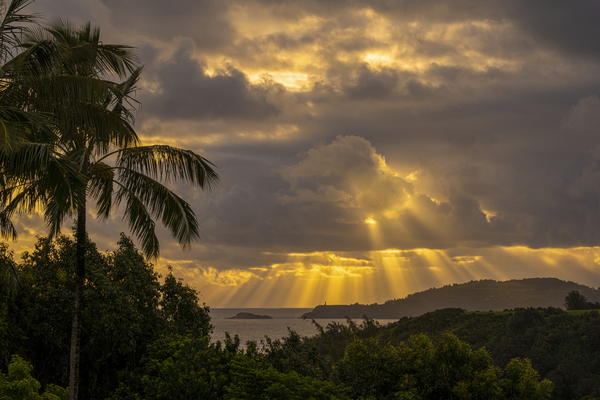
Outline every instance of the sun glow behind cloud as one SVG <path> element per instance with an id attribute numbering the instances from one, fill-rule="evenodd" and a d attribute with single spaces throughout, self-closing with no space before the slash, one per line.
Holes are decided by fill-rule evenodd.
<path id="1" fill-rule="evenodd" d="M 277 12 L 278 8 L 256 11 L 250 6 L 237 5 L 229 10 L 229 19 L 240 35 L 235 47 L 220 54 L 205 56 L 209 69 L 216 69 L 223 60 L 243 59 L 243 70 L 254 83 L 260 82 L 263 76 L 268 76 L 291 91 L 307 91 L 315 79 L 325 82 L 333 88 L 340 88 L 351 70 L 362 64 L 368 65 L 371 70 L 378 71 L 387 68 L 408 73 L 423 84 L 437 86 L 444 83 L 440 78 L 426 73 L 432 67 L 439 68 L 448 67 L 484 72 L 490 69 L 512 71 L 521 67 L 521 62 L 508 54 L 489 54 L 488 40 L 500 34 L 506 34 L 514 27 L 508 22 L 493 22 L 486 20 L 474 20 L 459 22 L 394 20 L 392 16 L 386 15 L 369 8 L 361 8 L 349 11 L 344 17 L 348 21 L 344 23 L 335 23 L 326 17 L 320 17 L 314 14 L 307 14 L 300 18 L 283 17 Z M 331 74 L 333 64 L 341 72 Z"/>
<path id="2" fill-rule="evenodd" d="M 266 79 L 273 81 L 284 86 L 288 90 L 293 92 L 300 91 L 305 91 L 309 89 L 311 83 L 309 75 L 301 72 L 287 71 L 260 71 L 249 75 L 250 81 L 255 84 L 259 84 Z"/>
<path id="3" fill-rule="evenodd" d="M 199 288 L 210 306 L 310 306 L 324 302 L 379 302 L 437 285 L 481 278 L 503 279 L 536 276 L 554 276 L 598 286 L 600 253 L 593 245 L 598 244 L 597 176 L 599 109 L 597 48 L 583 34 L 598 29 L 568 29 L 568 21 L 586 22 L 576 15 L 593 15 L 581 5 L 544 7 L 543 12 L 568 18 L 530 18 L 541 12 L 527 2 L 481 5 L 462 2 L 429 4 L 397 2 L 283 2 L 253 1 L 191 2 L 182 15 L 174 8 L 145 8 L 141 14 L 132 1 L 119 5 L 119 13 L 107 1 L 101 23 L 103 34 L 113 30 L 117 42 L 139 46 L 145 67 L 138 98 L 144 106 L 135 127 L 145 144 L 167 144 L 196 151 L 218 165 L 224 181 L 209 195 L 172 184 L 191 198 L 201 224 L 202 241 L 186 254 L 175 245 L 158 267 L 162 272 L 171 263 L 177 275 Z M 90 226 L 90 234 L 103 250 L 113 248 L 114 232 L 127 231 L 126 224 L 117 224 L 121 214 L 102 227 Z M 45 234 L 44 222 L 22 220 L 20 245 L 32 249 L 36 234 Z M 51 12 L 82 13 L 85 8 L 38 1 L 33 6 L 47 6 Z M 165 234 L 160 245 L 172 246 Z M 78 20 L 89 21 L 89 15 L 78 14 Z"/>
<path id="4" fill-rule="evenodd" d="M 286 255 L 286 262 L 272 264 L 246 271 L 237 269 L 218 271 L 212 268 L 199 267 L 191 269 L 177 262 L 173 263 L 174 272 L 201 291 L 203 300 L 213 307 L 313 307 L 319 304 L 347 304 L 357 302 L 364 304 L 381 303 L 394 298 L 401 298 L 411 293 L 449 284 L 481 279 L 505 280 L 538 277 L 552 277 L 600 286 L 600 280 L 596 274 L 600 261 L 600 247 L 561 249 L 531 249 L 523 247 L 498 247 L 491 249 L 478 249 L 459 248 L 444 250 L 427 249 L 423 248 L 406 250 L 392 249 L 368 252 L 362 255 L 331 252 L 291 253 Z M 160 262 L 159 271 L 169 262 Z M 282 254 L 271 254 L 274 258 Z"/>

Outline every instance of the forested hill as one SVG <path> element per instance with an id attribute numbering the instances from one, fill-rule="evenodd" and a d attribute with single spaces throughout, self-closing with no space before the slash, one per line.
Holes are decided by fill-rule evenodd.
<path id="1" fill-rule="evenodd" d="M 572 290 L 577 290 L 591 302 L 600 302 L 600 290 L 572 282 L 563 281 L 556 278 L 530 278 L 532 279 L 514 280 L 500 282 L 492 280 L 482 280 L 459 284 L 448 285 L 440 288 L 432 288 L 428 290 L 408 295 L 406 298 L 390 300 L 382 304 L 363 305 L 358 303 L 351 305 L 319 305 L 312 311 L 303 315 L 303 317 L 315 319 L 322 318 L 361 318 L 365 315 L 371 318 L 396 319 L 406 316 L 418 316 L 431 311 L 444 308 L 460 308 L 469 311 L 500 311 L 506 309 L 534 307 L 555 307 L 564 308 L 563 304 L 565 296 Z"/>

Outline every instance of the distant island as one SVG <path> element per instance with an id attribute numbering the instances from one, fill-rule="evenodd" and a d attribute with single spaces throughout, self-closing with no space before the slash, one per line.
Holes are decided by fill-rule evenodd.
<path id="1" fill-rule="evenodd" d="M 234 316 L 226 318 L 224 319 L 274 319 L 270 316 L 266 315 L 259 315 L 251 313 L 245 312 L 240 312 Z"/>
<path id="2" fill-rule="evenodd" d="M 319 305 L 310 312 L 304 314 L 301 318 L 315 319 L 326 318 L 343 318 L 362 319 L 366 314 L 369 318 L 388 319 L 398 319 L 404 317 L 415 317 L 438 309 L 449 308 L 459 308 L 469 311 L 501 311 L 507 309 L 535 307 L 555 307 L 564 309 L 564 298 L 570 291 L 577 290 L 591 302 L 600 301 L 600 290 L 572 282 L 568 282 L 554 278 L 532 278 L 528 279 L 503 281 L 487 280 L 472 281 L 462 284 L 447 285 L 440 288 L 432 288 L 424 291 L 411 294 L 404 298 L 389 300 L 383 304 Z"/>

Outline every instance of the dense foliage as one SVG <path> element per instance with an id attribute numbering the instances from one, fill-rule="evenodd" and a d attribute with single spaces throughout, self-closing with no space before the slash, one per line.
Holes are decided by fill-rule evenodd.
<path id="1" fill-rule="evenodd" d="M 119 383 L 118 371 L 135 368 L 139 363 L 148 346 L 163 335 L 178 334 L 205 337 L 211 330 L 207 307 L 199 304 L 198 293 L 169 273 L 162 285 L 152 267 L 134 247 L 130 239 L 122 234 L 116 251 L 102 255 L 89 240 L 86 246 L 86 257 L 89 267 L 86 272 L 81 359 L 82 363 L 82 378 L 81 395 L 85 398 L 103 398 Z M 0 325 L 0 355 L 6 366 L 12 354 L 17 354 L 33 362 L 37 379 L 45 383 L 53 382 L 66 386 L 68 379 L 70 328 L 73 307 L 75 263 L 75 242 L 66 236 L 59 236 L 55 241 L 40 238 L 34 251 L 24 255 L 22 263 L 16 267 L 20 277 L 20 291 L 13 300 L 3 303 L 5 314 Z"/>
<path id="2" fill-rule="evenodd" d="M 531 360 L 531 365 L 541 376 L 553 382 L 552 399 L 576 399 L 600 397 L 600 313 L 596 311 L 564 311 L 550 307 L 537 309 L 520 309 L 502 312 L 469 312 L 459 309 L 442 309 L 414 318 L 403 318 L 396 322 L 382 327 L 369 320 L 360 325 L 331 324 L 318 335 L 305 341 L 305 345 L 315 347 L 334 358 L 339 358 L 347 349 L 347 345 L 357 336 L 375 340 L 382 345 L 400 346 L 416 335 L 425 333 L 435 342 L 443 340 L 448 331 L 475 350 L 485 349 L 497 367 L 506 368 L 516 358 Z"/>
<path id="3" fill-rule="evenodd" d="M 40 396 L 39 392 L 41 385 L 37 380 L 32 377 L 31 372 L 33 368 L 30 363 L 26 362 L 21 357 L 14 355 L 8 367 L 8 373 L 5 375 L 0 372 L 0 399 L 38 400 L 67 400 L 69 391 L 56 385 L 48 384 L 44 392 Z"/>
<path id="4" fill-rule="evenodd" d="M 12 220 L 17 214 L 43 214 L 50 237 L 60 234 L 62 224 L 71 217 L 76 217 L 75 239 L 77 261 L 70 356 L 69 400 L 77 400 L 79 393 L 84 284 L 88 260 L 85 247 L 89 201 L 95 203 L 95 217 L 105 219 L 123 204 L 124 218 L 147 256 L 156 258 L 159 254 L 159 243 L 155 232 L 156 222 L 160 222 L 185 249 L 199 238 L 199 225 L 191 205 L 171 190 L 165 183 L 185 183 L 206 190 L 219 179 L 210 162 L 194 152 L 165 145 L 143 146 L 133 127 L 136 102 L 134 95 L 141 71 L 136 50 L 128 45 L 105 44 L 100 38 L 100 30 L 89 23 L 76 26 L 63 19 L 27 29 L 21 24 L 32 21 L 32 17 L 19 13 L 31 0 L 13 0 L 7 5 L 0 0 L 0 60 L 10 60 L 0 67 L 0 236 L 15 240 L 19 234 Z M 19 129 L 6 129 L 17 124 Z M 20 110 L 17 115 L 9 110 Z"/>
<path id="5" fill-rule="evenodd" d="M 393 327 L 383 328 L 370 319 L 362 323 L 334 324 L 320 328 L 320 334 L 312 338 L 302 338 L 292 331 L 282 340 L 267 340 L 261 345 L 250 343 L 243 349 L 237 337 L 214 343 L 210 339 L 211 328 L 208 307 L 200 304 L 197 292 L 169 273 L 163 283 L 129 238 L 122 234 L 115 252 L 101 253 L 90 240 L 86 243 L 88 266 L 85 280 L 81 364 L 81 397 L 93 399 L 281 399 L 547 399 L 552 391 L 552 383 L 539 377 L 528 360 L 521 358 L 510 360 L 499 368 L 481 345 L 475 350 L 452 333 L 440 334 L 466 313 L 455 312 L 429 337 L 423 334 L 394 336 Z M 24 254 L 22 261 L 17 264 L 4 246 L 2 255 L 18 275 L 19 288 L 12 296 L 3 296 L 0 351 L 6 375 L 0 375 L 0 394 L 9 399 L 23 398 L 8 392 L 18 386 L 29 393 L 25 398 L 62 399 L 68 382 L 70 319 L 73 306 L 76 244 L 70 237 L 60 236 L 54 240 L 40 238 L 33 252 Z M 402 323 L 418 322 L 406 319 Z"/>

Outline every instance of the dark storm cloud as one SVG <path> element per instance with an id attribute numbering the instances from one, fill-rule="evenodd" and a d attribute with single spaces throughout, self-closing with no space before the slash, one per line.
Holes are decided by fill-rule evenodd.
<path id="1" fill-rule="evenodd" d="M 245 2 L 208 0 L 166 2 L 158 0 L 137 0 L 131 1 L 101 0 L 80 1 L 66 0 L 55 2 L 48 0 L 38 0 L 31 9 L 42 11 L 47 15 L 60 15 L 76 19 L 81 22 L 89 20 L 102 25 L 105 30 L 123 35 L 127 33 L 134 40 L 141 36 L 155 40 L 167 41 L 177 36 L 191 37 L 202 51 L 221 53 L 231 47 L 235 41 L 241 40 L 242 47 L 248 49 L 249 44 L 242 33 L 236 31 L 229 18 L 229 11 L 240 7 L 284 20 L 297 21 L 307 16 L 317 16 L 330 21 L 323 32 L 339 29 L 355 29 L 361 17 L 353 16 L 352 11 L 369 8 L 390 18 L 398 24 L 416 21 L 426 25 L 432 23 L 456 23 L 475 20 L 497 23 L 508 20 L 520 30 L 529 34 L 541 44 L 557 49 L 568 54 L 598 56 L 600 52 L 600 29 L 597 23 L 600 16 L 600 5 L 594 0 L 584 0 L 570 3 L 568 7 L 561 0 L 491 1 L 464 0 L 440 1 L 405 0 L 397 1 L 381 0 L 367 2 L 342 0 L 325 2 L 310 0 L 292 2 L 271 0 Z M 517 41 L 493 34 L 480 37 L 491 54 L 506 50 L 518 55 L 531 50 L 531 43 L 521 37 Z M 259 39 L 277 48 L 284 48 L 291 44 L 312 43 L 323 38 L 317 32 L 307 33 L 300 38 L 291 38 L 283 31 Z M 420 44 L 418 51 L 432 55 L 455 51 L 452 47 L 424 38 L 417 38 Z M 360 46 L 354 48 L 364 48 L 373 42 L 364 37 L 354 37 L 344 42 L 349 46 Z M 484 31 L 474 26 L 464 28 L 474 30 L 481 36 Z"/>
<path id="2" fill-rule="evenodd" d="M 561 52 L 578 56 L 600 57 L 600 3 L 594 0 L 582 0 L 568 3 L 558 0 L 532 0 L 518 1 L 506 2 L 507 12 L 511 19 L 516 22 L 521 29 L 529 33 L 535 38 L 548 46 L 556 49 Z"/>
<path id="3" fill-rule="evenodd" d="M 555 125 L 549 124 L 543 129 L 534 126 L 511 135 L 507 134 L 485 146 L 473 144 L 469 153 L 468 147 L 454 146 L 450 156 L 437 160 L 429 159 L 425 168 L 436 180 L 435 186 L 447 195 L 454 193 L 470 194 L 478 199 L 486 209 L 497 212 L 519 229 L 520 234 L 511 239 L 513 244 L 521 244 L 533 247 L 547 247 L 596 246 L 599 241 L 598 216 L 599 216 L 597 184 L 595 180 L 597 165 L 597 150 L 600 143 L 596 122 L 600 103 L 595 95 L 581 100 L 565 115 L 550 119 Z M 531 122 L 536 123 L 536 112 L 532 110 L 530 116 Z M 457 162 L 461 154 L 465 155 L 463 161 Z"/>
<path id="4" fill-rule="evenodd" d="M 195 252 L 197 258 L 250 267 L 267 260 L 252 261 L 261 251 L 366 250 L 375 248 L 365 217 L 376 218 L 382 241 L 376 246 L 448 248 L 466 243 L 473 246 L 521 245 L 533 247 L 594 246 L 600 244 L 600 119 L 600 83 L 597 58 L 600 47 L 599 2 L 453 0 L 447 2 L 415 0 L 352 1 L 348 0 L 147 2 L 146 1 L 60 2 L 52 12 L 84 14 L 96 9 L 102 27 L 140 44 L 148 88 L 140 92 L 144 120 L 199 122 L 199 129 L 186 129 L 180 140 L 216 132 L 218 140 L 197 143 L 219 166 L 223 181 L 216 192 L 194 204 L 202 218 L 202 241 L 219 250 L 207 257 Z M 250 82 L 249 75 L 263 71 L 297 71 L 307 75 L 307 87 L 294 93 L 270 79 Z M 385 53 L 398 47 L 404 53 L 390 61 L 365 63 L 366 52 Z M 368 30 L 381 24 L 363 11 L 369 7 L 389 24 L 389 30 L 378 36 Z M 229 17 L 235 12 L 253 14 L 241 20 L 259 33 L 246 33 Z M 294 126 L 293 134 L 278 135 L 280 125 Z M 237 259 L 227 258 L 228 249 L 235 249 Z M 253 256 L 242 257 L 243 249 L 253 249 Z M 175 136 L 165 129 L 153 136 Z M 415 182 L 403 178 L 417 171 Z M 215 59 L 226 61 L 215 71 Z"/>
<path id="5" fill-rule="evenodd" d="M 128 1 L 114 0 L 101 0 L 109 9 L 114 10 L 111 14 L 111 23 L 117 31 L 134 33 L 155 40 L 168 40 L 176 36 L 183 36 L 191 38 L 195 41 L 196 45 L 206 51 L 217 51 L 224 46 L 228 45 L 235 37 L 235 31 L 226 17 L 227 7 L 226 2 L 215 0 L 196 0 L 192 1 L 176 0 L 172 1 L 154 0 L 132 0 Z"/>
<path id="6" fill-rule="evenodd" d="M 254 119 L 268 118 L 277 115 L 281 110 L 280 98 L 286 96 L 286 90 L 282 85 L 267 81 L 257 84 L 250 83 L 247 76 L 241 71 L 230 65 L 226 65 L 212 76 L 207 74 L 205 65 L 193 58 L 194 44 L 190 39 L 181 39 L 172 55 L 166 61 L 155 56 L 153 60 L 147 57 L 156 51 L 152 49 L 142 48 L 148 62 L 148 77 L 158 85 L 158 89 L 153 92 L 146 91 L 142 94 L 144 107 L 151 115 L 167 118 L 184 118 L 188 119 L 236 117 Z"/>
<path id="7" fill-rule="evenodd" d="M 600 168 L 599 99 L 595 95 L 584 98 L 550 117 L 545 110 L 533 104 L 520 111 L 519 106 L 498 108 L 489 115 L 465 114 L 463 110 L 444 111 L 449 119 L 440 118 L 440 111 L 423 115 L 398 117 L 402 131 L 402 119 L 417 121 L 419 135 L 374 135 L 372 125 L 370 137 L 383 146 L 371 147 L 365 139 L 343 137 L 310 149 L 302 160 L 284 170 L 283 176 L 290 186 L 280 181 L 262 191 L 261 198 L 277 198 L 278 202 L 262 207 L 250 200 L 260 211 L 244 211 L 255 219 L 256 234 L 251 241 L 242 234 L 233 237 L 230 231 L 219 239 L 231 244 L 252 242 L 256 247 L 271 246 L 297 250 L 367 250 L 373 248 L 364 219 L 370 215 L 374 216 L 382 233 L 381 247 L 409 248 L 414 247 L 447 248 L 465 243 L 474 246 L 521 245 L 533 248 L 595 246 L 600 242 Z M 416 183 L 422 192 L 412 199 L 412 207 L 402 208 L 402 193 L 413 190 L 409 184 L 392 176 L 379 157 L 380 152 L 385 154 L 388 161 L 403 160 L 421 170 Z M 235 222 L 224 217 L 210 228 L 217 232 L 226 232 L 218 226 L 225 222 L 231 229 Z M 472 131 L 469 140 L 457 140 L 466 128 Z M 253 183 L 239 193 L 258 193 Z M 428 129 L 422 121 L 439 118 Z M 357 124 L 350 119 L 341 130 Z M 367 197 L 370 192 L 376 195 L 376 202 Z M 240 226 L 247 224 L 247 218 L 240 218 Z M 393 210 L 386 218 L 382 212 Z M 445 199 L 434 201 L 429 196 Z M 228 199 L 224 204 L 237 204 Z M 355 125 L 354 130 L 364 129 Z"/>
<path id="8" fill-rule="evenodd" d="M 130 0 L 126 1 L 108 0 L 38 0 L 31 5 L 31 10 L 42 14 L 46 19 L 58 16 L 70 19 L 77 23 L 90 21 L 102 28 L 103 38 L 131 45 L 135 45 L 140 37 L 158 41 L 168 42 L 174 37 L 183 36 L 192 38 L 204 51 L 218 51 L 224 46 L 228 45 L 237 34 L 226 17 L 227 7 L 226 2 L 215 0 L 173 1 L 151 0 Z"/>
<path id="9" fill-rule="evenodd" d="M 206 212 L 203 226 L 209 233 L 206 240 L 215 244 L 250 247 L 267 251 L 365 251 L 376 249 L 426 247 L 433 248 L 446 248 L 466 243 L 477 246 L 520 243 L 527 232 L 521 231 L 510 221 L 498 215 L 488 219 L 477 199 L 465 194 L 456 193 L 447 201 L 437 203 L 424 194 L 419 194 L 409 201 L 414 191 L 412 185 L 394 174 L 386 165 L 385 161 L 365 139 L 357 137 L 338 137 L 335 141 L 309 149 L 297 164 L 284 168 L 279 172 L 285 180 L 268 190 L 261 190 L 252 185 L 245 187 L 237 185 L 210 200 L 204 208 Z M 372 216 L 377 222 L 375 228 L 381 231 L 379 243 L 372 243 L 371 228 L 364 220 Z"/>
<path id="10" fill-rule="evenodd" d="M 362 65 L 359 69 L 353 85 L 347 88 L 346 91 L 350 97 L 354 99 L 385 98 L 396 92 L 399 81 L 399 75 L 398 71 L 391 69 L 383 69 L 379 71 L 373 71 L 366 65 Z"/>
<path id="11" fill-rule="evenodd" d="M 325 2 L 314 0 L 302 0 L 291 2 L 283 0 L 255 0 L 255 2 L 272 8 L 273 12 L 282 17 L 293 18 L 300 18 L 308 13 L 322 15 L 331 15 L 349 9 L 356 9 L 371 8 L 379 12 L 392 13 L 410 18 L 421 18 L 426 17 L 433 20 L 442 20 L 459 21 L 474 18 L 494 19 L 495 12 L 498 2 L 493 0 L 484 2 L 473 0 L 457 0 L 441 2 L 433 0 L 374 0 L 367 3 L 359 0 L 333 0 Z"/>

